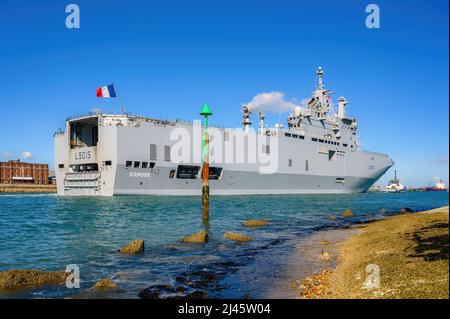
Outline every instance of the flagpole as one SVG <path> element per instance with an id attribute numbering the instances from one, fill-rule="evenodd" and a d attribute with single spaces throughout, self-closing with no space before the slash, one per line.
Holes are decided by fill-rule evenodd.
<path id="1" fill-rule="evenodd" d="M 125 114 L 125 110 L 122 99 L 121 98 L 117 93 L 117 92 L 116 88 L 114 88 L 116 95 L 117 99 L 118 98 L 120 105 L 120 112 L 123 114 L 121 115 Z"/>
<path id="2" fill-rule="evenodd" d="M 125 115 L 125 109 L 121 98 L 119 97 L 118 97 L 120 105 L 120 110 L 123 116 L 124 113 Z"/>

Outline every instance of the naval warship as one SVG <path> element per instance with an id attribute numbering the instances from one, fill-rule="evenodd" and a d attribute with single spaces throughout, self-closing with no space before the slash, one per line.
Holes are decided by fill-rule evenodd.
<path id="1" fill-rule="evenodd" d="M 212 195 L 281 194 L 333 194 L 366 192 L 394 163 L 390 156 L 382 153 L 363 151 L 359 145 L 357 134 L 358 127 L 357 120 L 347 115 L 347 99 L 339 96 L 337 112 L 333 110 L 332 92 L 324 87 L 323 69 L 319 67 L 316 72 L 316 87 L 304 107 L 294 107 L 288 116 L 286 128 L 280 124 L 270 127 L 264 124 L 265 114 L 259 111 L 259 126 L 253 129 L 250 115 L 257 112 L 246 105 L 242 106 L 243 115 L 242 128 L 209 128 L 208 133 L 215 137 L 211 139 L 212 148 L 210 158 L 210 191 Z M 76 196 L 153 195 L 201 195 L 201 123 L 195 121 L 163 120 L 127 114 L 113 114 L 98 112 L 66 119 L 65 130 L 59 130 L 54 134 L 55 152 L 55 169 L 58 195 Z M 191 136 L 188 146 L 181 149 L 174 132 L 183 132 Z"/>

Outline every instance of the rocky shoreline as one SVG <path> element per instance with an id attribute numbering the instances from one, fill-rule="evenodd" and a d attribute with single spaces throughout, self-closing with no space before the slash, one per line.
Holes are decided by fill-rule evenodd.
<path id="1" fill-rule="evenodd" d="M 331 226 L 308 235 L 296 243 L 296 250 L 294 254 L 289 254 L 283 264 L 291 265 L 287 280 L 271 286 L 268 294 L 262 298 L 298 298 L 313 299 L 338 298 L 448 298 L 448 206 L 427 212 L 413 213 L 410 209 L 404 208 L 392 214 L 381 209 L 376 217 L 371 214 L 358 217 L 349 210 L 344 211 L 340 216 L 332 218 L 324 217 L 333 221 Z M 242 255 L 244 259 L 223 260 L 209 265 L 208 270 L 204 267 L 190 269 L 177 275 L 172 281 L 157 283 L 139 291 L 138 297 L 146 299 L 208 298 L 209 291 L 220 291 L 226 289 L 227 284 L 222 282 L 225 277 L 238 271 L 243 264 L 248 255 Z M 39 270 L 22 270 L 12 269 L 0 273 L 0 290 L 19 289 L 62 284 L 65 280 L 61 272 L 43 272 Z M 95 285 L 81 293 L 70 297 L 81 298 L 113 297 L 125 289 L 114 275 L 106 276 L 96 281 Z M 134 240 L 114 252 L 120 255 L 142 256 L 145 249 L 144 240 Z M 188 245 L 205 244 L 208 240 L 207 231 L 200 231 L 192 235 L 180 238 L 177 244 Z M 254 238 L 237 233 L 226 232 L 223 237 L 238 245 L 245 245 Z M 379 267 L 379 287 L 373 288 L 367 285 L 367 278 L 376 273 L 373 267 L 368 270 L 369 265 Z M 268 225 L 268 220 L 247 220 L 242 223 L 243 227 L 253 228 Z M 265 247 L 253 248 L 249 253 L 256 254 Z M 252 298 L 244 294 L 239 298 Z"/>
<path id="2" fill-rule="evenodd" d="M 217 281 L 229 274 L 235 272 L 240 264 L 236 262 L 225 261 L 219 262 L 209 265 L 216 269 L 212 270 L 199 269 L 187 270 L 179 274 L 175 279 L 175 285 L 165 284 L 152 285 L 146 288 L 141 289 L 137 297 L 144 299 L 198 299 L 207 298 L 208 294 L 208 289 L 213 284 L 217 289 Z M 16 292 L 35 289 L 45 286 L 59 286 L 64 284 L 65 280 L 70 274 L 63 271 L 45 271 L 34 269 L 12 269 L 0 272 L 0 292 Z M 114 296 L 108 293 L 121 292 L 121 287 L 113 280 L 117 279 L 113 276 L 109 276 L 112 278 L 101 278 L 92 286 L 66 298 L 79 298 L 83 299 L 88 298 L 106 298 Z M 143 255 L 145 248 L 144 240 L 140 239 L 135 239 L 114 252 L 121 255 L 134 256 L 138 258 Z M 208 236 L 206 231 L 202 230 L 192 235 L 180 238 L 179 243 L 184 245 L 187 244 L 205 244 L 208 240 Z M 252 238 L 238 233 L 226 232 L 223 237 L 233 242 L 243 243 L 251 240 Z M 253 220 L 248 220 L 243 223 L 243 227 L 249 227 L 253 228 L 265 226 L 270 222 L 266 221 Z"/>
<path id="3" fill-rule="evenodd" d="M 297 290 L 300 298 L 309 299 L 382 299 L 403 298 L 422 299 L 449 298 L 449 208 L 448 206 L 425 212 L 408 213 L 387 218 L 358 226 L 358 233 L 338 244 L 338 252 L 336 266 L 325 267 L 309 277 L 298 280 L 299 284 Z"/>
<path id="4" fill-rule="evenodd" d="M 15 184 L 0 184 L 0 193 L 56 193 L 56 185 L 50 184 L 52 185 L 37 185 L 31 184 L 33 185 Z"/>

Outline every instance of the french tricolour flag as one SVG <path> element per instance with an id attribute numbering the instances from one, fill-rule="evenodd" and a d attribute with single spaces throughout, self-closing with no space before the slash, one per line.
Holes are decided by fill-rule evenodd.
<path id="1" fill-rule="evenodd" d="M 100 87 L 97 89 L 96 94 L 97 97 L 106 98 L 116 97 L 115 89 L 114 88 L 113 84 L 111 84 L 107 86 Z"/>

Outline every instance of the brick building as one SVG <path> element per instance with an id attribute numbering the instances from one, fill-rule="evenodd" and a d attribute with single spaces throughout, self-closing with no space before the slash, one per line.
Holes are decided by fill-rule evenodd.
<path id="1" fill-rule="evenodd" d="M 22 183 L 31 184 L 49 184 L 49 173 L 48 164 L 42 164 L 26 163 L 22 162 L 18 159 L 19 160 L 4 162 L 0 162 L 0 183 L 9 184 L 18 184 Z"/>

